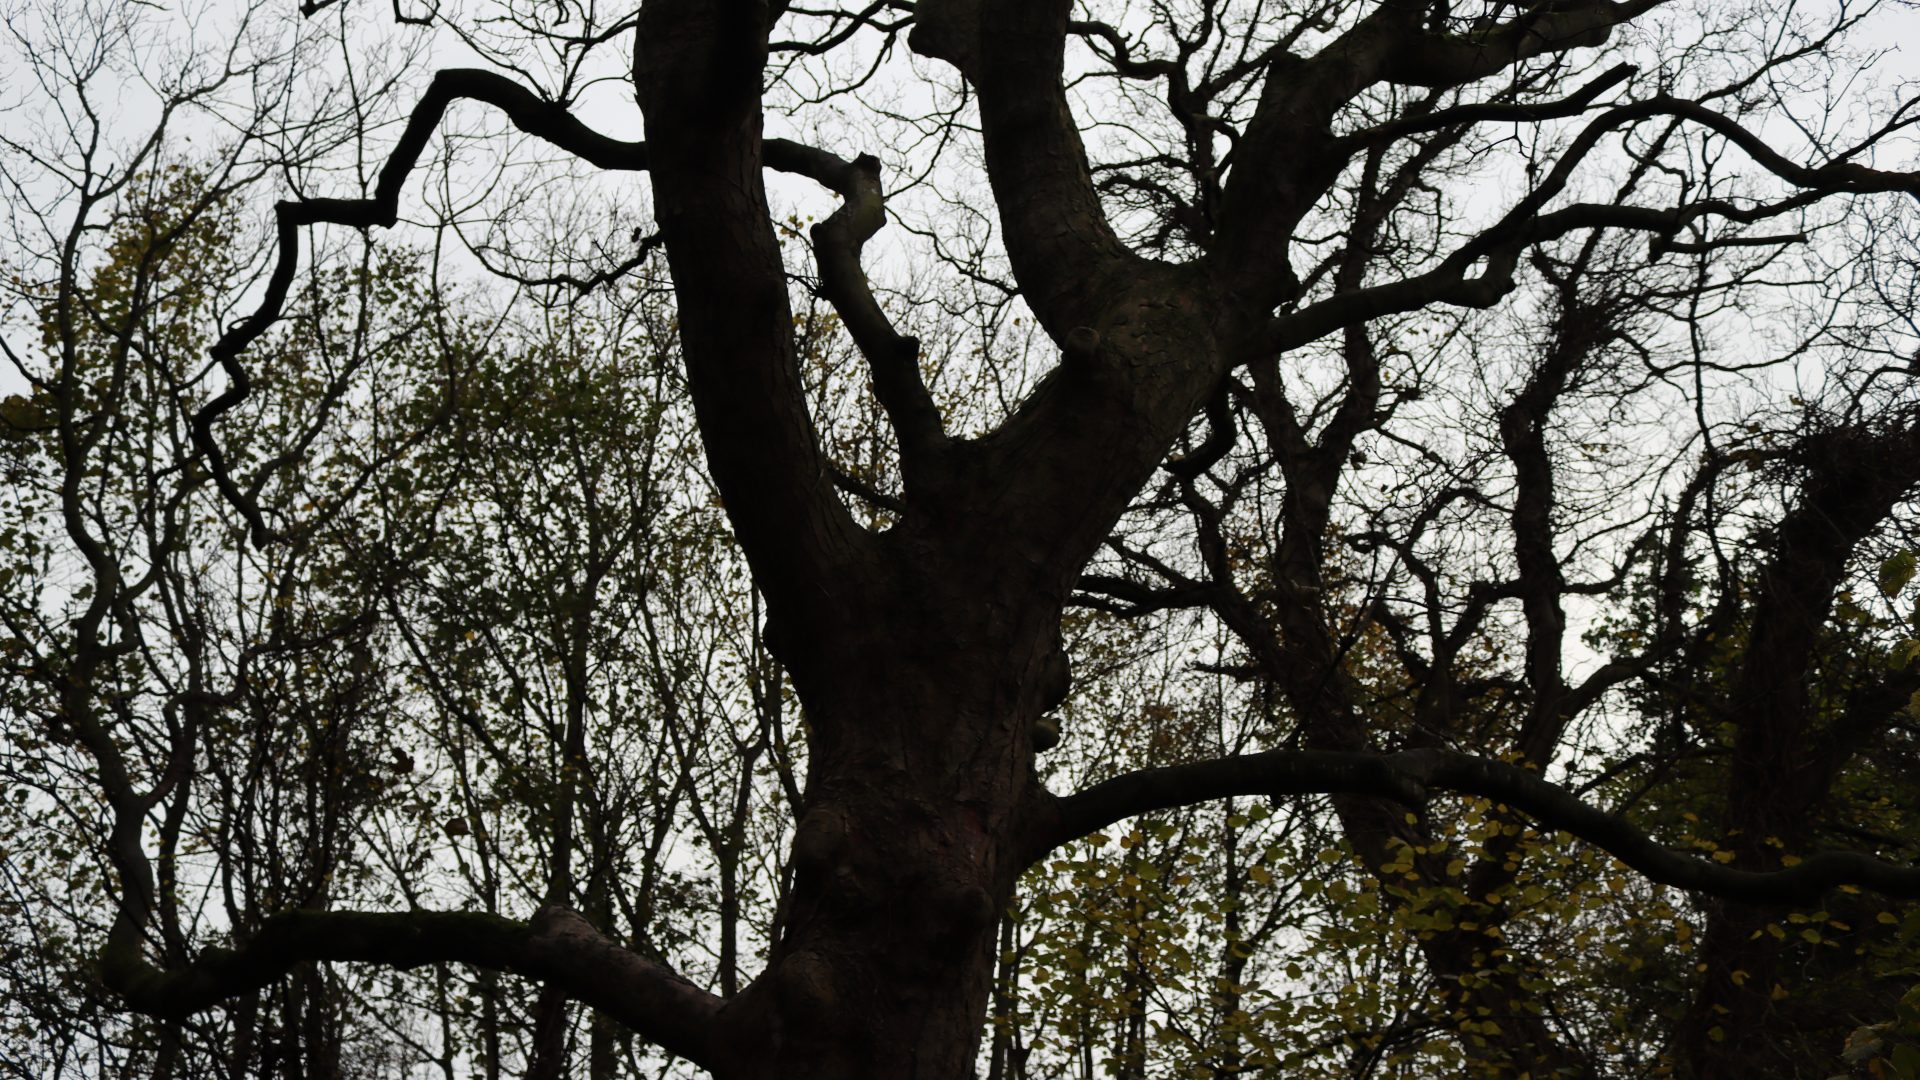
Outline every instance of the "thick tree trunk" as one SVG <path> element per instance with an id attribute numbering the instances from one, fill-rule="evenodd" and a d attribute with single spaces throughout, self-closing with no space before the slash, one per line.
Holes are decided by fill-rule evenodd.
<path id="1" fill-rule="evenodd" d="M 1042 599 L 1015 601 L 963 583 L 971 576 L 959 568 L 945 574 L 916 569 L 913 601 L 900 602 L 901 589 L 875 589 L 883 603 L 850 599 L 839 632 L 796 642 L 770 627 L 770 643 L 790 660 L 813 734 L 806 803 L 793 846 L 794 883 L 780 918 L 767 970 L 725 1012 L 738 1059 L 715 1071 L 721 1078 L 971 1078 L 993 985 L 995 927 L 1025 860 L 1020 831 L 1029 801 L 1040 795 L 1030 767 L 1032 722 L 1060 696 L 1056 607 Z"/>
<path id="2" fill-rule="evenodd" d="M 1012 253 L 1037 315 L 1067 353 L 1063 363 L 993 435 L 976 441 L 926 439 L 898 526 L 870 534 L 845 513 L 814 435 L 794 350 L 787 283 L 764 192 L 759 96 L 769 7 L 752 3 L 650 0 L 641 8 L 635 71 L 657 213 L 677 294 L 689 385 L 711 471 L 769 610 L 768 645 L 794 679 L 810 730 L 806 802 L 793 847 L 794 875 L 765 971 L 724 1008 L 715 1075 L 736 1078 L 971 1078 L 992 985 L 994 925 L 1030 852 L 1022 831 L 1042 793 L 1031 772 L 1034 722 L 1065 695 L 1066 671 L 1057 636 L 1065 592 L 1225 370 L 1226 341 L 1250 339 L 1263 318 L 1226 319 L 1202 300 L 1206 277 L 1133 259 L 1105 227 L 1058 79 L 1040 77 L 1041 98 L 1025 82 L 1059 69 L 1067 6 L 1055 2 L 1034 21 L 1014 7 L 996 25 L 1021 22 L 983 112 L 1000 204 L 1032 219 L 1009 223 Z"/>

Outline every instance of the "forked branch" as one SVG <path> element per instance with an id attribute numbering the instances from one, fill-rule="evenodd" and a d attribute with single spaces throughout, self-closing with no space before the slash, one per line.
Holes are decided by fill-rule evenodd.
<path id="1" fill-rule="evenodd" d="M 461 99 L 479 102 L 498 108 L 516 127 L 596 167 L 614 171 L 643 171 L 649 167 L 646 143 L 620 140 L 596 131 L 569 112 L 564 102 L 548 99 L 505 76 L 482 69 L 448 69 L 436 73 L 380 170 L 372 196 L 355 199 L 321 197 L 287 200 L 276 204 L 276 257 L 261 301 L 249 316 L 227 328 L 209 350 L 228 378 L 228 387 L 194 413 L 190 434 L 223 497 L 244 516 L 256 547 L 278 539 L 254 497 L 235 481 L 212 431 L 215 421 L 249 397 L 252 379 L 238 357 L 281 317 L 301 256 L 301 229 L 324 222 L 364 230 L 391 227 L 398 221 L 401 192 L 449 107 Z M 798 143 L 773 138 L 763 145 L 766 166 L 814 178 L 842 195 L 848 204 L 829 224 L 844 216 L 852 220 L 831 230 L 834 271 L 823 265 L 823 277 L 844 281 L 848 273 L 840 264 L 849 260 L 861 292 L 866 288 L 858 266 L 858 245 L 878 227 L 876 222 L 862 237 L 855 232 L 868 209 L 866 188 L 878 200 L 877 168 L 871 186 L 862 182 L 862 166 Z M 913 370 L 912 385 L 904 385 L 893 364 L 885 377 L 875 370 L 887 406 L 907 419 L 901 430 L 903 445 L 910 441 L 908 431 L 935 433 L 917 441 L 937 439 L 940 423 L 931 403 Z M 847 316 L 850 326 L 867 324 L 855 290 L 847 290 L 857 315 Z M 918 344 L 894 334 L 901 352 Z M 885 324 L 868 291 L 866 306 Z"/>
<path id="2" fill-rule="evenodd" d="M 251 392 L 251 381 L 238 356 L 280 318 L 300 259 L 300 229 L 314 224 L 333 223 L 361 229 L 392 226 L 397 220 L 400 193 L 447 108 L 458 99 L 477 100 L 497 107 L 519 128 L 604 169 L 645 169 L 645 145 L 612 138 L 592 130 L 566 110 L 564 103 L 544 99 L 505 76 L 479 69 L 450 69 L 437 73 L 382 167 L 372 197 L 358 199 L 314 198 L 283 201 L 276 205 L 277 257 L 261 301 L 251 315 L 226 329 L 209 351 L 229 380 L 226 390 L 195 411 L 191 424 L 192 442 L 206 460 L 220 493 L 247 519 L 253 544 L 262 547 L 277 537 L 255 501 L 233 479 L 211 428 L 220 416 L 241 404 Z"/>
<path id="3" fill-rule="evenodd" d="M 1800 164 L 1772 149 L 1736 121 L 1696 102 L 1666 96 L 1612 107 L 1594 118 L 1577 136 L 1546 176 L 1499 220 L 1421 274 L 1333 295 L 1271 320 L 1263 345 L 1272 352 L 1286 352 L 1350 325 L 1435 304 L 1489 308 L 1514 288 L 1514 272 L 1525 248 L 1586 229 L 1622 229 L 1654 234 L 1656 252 L 1678 249 L 1668 239 L 1695 222 L 1714 217 L 1748 225 L 1797 210 L 1834 194 L 1906 193 L 1920 199 L 1920 172 L 1874 169 L 1840 156 L 1818 167 Z M 1570 184 L 1576 169 L 1609 132 L 1654 117 L 1670 117 L 1707 128 L 1741 148 L 1755 163 L 1796 189 L 1773 201 L 1738 202 L 1722 199 L 1697 199 L 1665 208 L 1577 202 L 1548 212 L 1545 207 Z"/>

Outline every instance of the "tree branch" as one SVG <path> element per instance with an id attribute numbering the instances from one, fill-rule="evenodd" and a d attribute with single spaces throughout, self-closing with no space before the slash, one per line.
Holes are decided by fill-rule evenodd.
<path id="1" fill-rule="evenodd" d="M 160 1018 L 181 1018 L 275 981 L 302 961 L 372 962 L 404 969 L 435 963 L 456 962 L 512 973 L 555 986 L 674 1054 L 711 1068 L 723 1047 L 716 1019 L 724 1002 L 664 966 L 619 946 L 570 909 L 548 906 L 523 923 L 482 912 L 400 912 L 291 911 L 272 917 L 238 949 L 210 948 L 185 967 L 161 969 L 146 961 L 136 937 L 116 931 L 101 957 L 104 980 L 136 1010 Z"/>
<path id="2" fill-rule="evenodd" d="M 1435 789 L 1490 798 L 1529 815 L 1546 828 L 1564 831 L 1597 846 L 1656 883 L 1759 904 L 1806 904 L 1840 885 L 1855 885 L 1901 899 L 1920 899 L 1920 867 L 1901 866 L 1851 852 L 1823 852 L 1784 870 L 1760 872 L 1741 869 L 1664 848 L 1622 818 L 1592 805 L 1527 769 L 1447 750 L 1427 749 L 1388 754 L 1279 750 L 1128 773 L 1057 801 L 1027 848 L 1030 862 L 1074 839 L 1132 816 L 1237 795 L 1350 794 L 1386 797 L 1418 809 Z"/>
<path id="3" fill-rule="evenodd" d="M 1713 216 L 1748 224 L 1797 209 L 1832 194 L 1906 193 L 1920 199 L 1920 173 L 1874 169 L 1840 158 L 1819 166 L 1802 165 L 1771 149 L 1735 121 L 1696 102 L 1665 96 L 1610 108 L 1582 130 L 1546 177 L 1497 222 L 1420 275 L 1337 294 L 1272 320 L 1265 344 L 1275 352 L 1295 348 L 1352 324 L 1437 303 L 1473 307 L 1490 307 L 1513 288 L 1513 271 L 1523 248 L 1583 229 L 1618 228 L 1650 232 L 1662 240 L 1701 218 Z M 1742 205 L 1719 199 L 1703 199 L 1663 208 L 1578 202 L 1547 213 L 1542 211 L 1569 183 L 1575 170 L 1605 134 L 1626 124 L 1658 116 L 1670 116 L 1707 126 L 1746 152 L 1758 165 L 1801 190 L 1775 201 Z M 1467 274 L 1484 259 L 1485 267 L 1476 277 Z"/>
<path id="4" fill-rule="evenodd" d="M 988 0 L 984 4 L 952 3 L 929 5 L 930 9 L 957 9 L 947 17 L 961 31 L 992 27 L 993 44 L 966 73 L 978 90 L 988 176 L 999 208 L 1008 256 L 1031 308 L 1057 343 L 1079 326 L 1098 326 L 1105 299 L 1136 281 L 1138 260 L 1115 235 L 1094 186 L 1083 141 L 1061 79 L 1070 4 L 1062 1 Z M 926 36 L 915 30 L 915 48 L 921 48 Z"/>
<path id="5" fill-rule="evenodd" d="M 1533 57 L 1605 44 L 1614 28 L 1660 5 L 1665 0 L 1629 0 L 1619 3 L 1597 2 L 1528 5 L 1515 19 L 1464 34 L 1421 33 L 1398 41 L 1381 64 L 1380 78 L 1397 84 L 1432 87 L 1452 87 L 1485 78 Z"/>
<path id="6" fill-rule="evenodd" d="M 594 131 L 568 112 L 564 104 L 547 100 L 502 75 L 479 69 L 451 69 L 438 72 L 410 116 L 400 138 L 381 170 L 372 197 L 359 199 L 312 198 L 283 201 L 276 205 L 277 257 L 262 300 L 251 315 L 226 329 L 209 351 L 228 378 L 228 388 L 196 411 L 190 424 L 193 446 L 205 456 L 219 492 L 247 519 L 253 544 L 263 546 L 277 538 L 256 502 L 233 479 L 211 429 L 220 416 L 241 404 L 251 392 L 251 381 L 238 356 L 280 318 L 300 257 L 300 229 L 317 223 L 334 223 L 361 229 L 392 226 L 397 220 L 400 193 L 447 108 L 458 99 L 480 100 L 501 110 L 519 128 L 604 169 L 645 169 L 645 145 L 621 141 Z"/>
<path id="7" fill-rule="evenodd" d="M 824 297 L 834 306 L 869 364 L 875 392 L 899 437 L 903 476 L 911 492 L 932 457 L 948 444 L 939 411 L 919 374 L 919 340 L 899 333 L 877 302 L 860 261 L 863 246 L 886 222 L 878 158 L 864 154 L 850 162 L 827 152 L 779 140 L 768 141 L 766 155 L 768 166 L 808 176 L 842 196 L 843 206 L 810 229 Z"/>
<path id="8" fill-rule="evenodd" d="M 228 377 L 228 387 L 194 413 L 190 435 L 224 498 L 247 520 L 253 544 L 259 547 L 279 538 L 254 498 L 234 480 L 212 428 L 222 415 L 243 403 L 252 391 L 250 375 L 238 357 L 280 318 L 301 258 L 300 229 L 327 222 L 358 229 L 389 228 L 397 222 L 401 192 L 449 106 L 462 99 L 481 102 L 499 109 L 517 128 L 600 168 L 615 171 L 646 171 L 650 156 L 645 142 L 619 140 L 592 129 L 570 113 L 564 103 L 547 99 L 509 78 L 488 70 L 463 68 L 438 71 L 410 115 L 400 138 L 381 167 L 372 196 L 361 199 L 305 198 L 283 201 L 275 207 L 277 254 L 262 300 L 249 316 L 227 328 L 210 348 L 210 355 Z M 847 178 L 855 166 L 802 144 L 775 139 L 764 144 L 765 166 L 815 178 L 854 202 L 855 187 Z M 651 237 L 623 269 L 639 264 L 659 241 Z"/>
<path id="9" fill-rule="evenodd" d="M 1421 115 L 1403 117 L 1345 137 L 1342 144 L 1352 146 L 1371 146 L 1412 135 L 1441 130 L 1456 125 L 1495 122 L 1536 122 L 1578 115 L 1608 90 L 1624 82 L 1638 71 L 1635 65 L 1621 62 L 1566 97 L 1550 102 L 1528 103 L 1485 102 L 1468 104 Z"/>
<path id="10" fill-rule="evenodd" d="M 688 389 L 713 479 L 775 623 L 795 628 L 784 640 L 800 651 L 830 639 L 804 629 L 847 617 L 847 605 L 821 583 L 848 579 L 848 571 L 872 553 L 869 536 L 841 502 L 815 429 L 797 350 L 787 274 L 773 224 L 763 170 L 793 148 L 765 143 L 761 98 L 768 33 L 778 5 L 651 0 L 640 8 L 633 81 L 645 121 L 656 221 L 665 243 L 678 310 Z M 790 667 L 801 666 L 797 650 L 781 656 Z"/>

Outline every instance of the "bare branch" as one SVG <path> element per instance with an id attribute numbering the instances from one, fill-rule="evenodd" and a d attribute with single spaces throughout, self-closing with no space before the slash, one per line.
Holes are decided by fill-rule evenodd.
<path id="1" fill-rule="evenodd" d="M 948 443 L 939 412 L 919 373 L 919 340 L 899 333 L 876 300 L 859 258 L 864 245 L 886 222 L 878 158 L 864 154 L 849 163 L 830 153 L 775 139 L 766 146 L 769 166 L 808 176 L 842 196 L 843 206 L 810 230 L 821 277 L 822 292 L 841 317 L 870 366 L 875 392 L 899 436 L 903 474 L 911 491 L 928 459 Z"/>
<path id="2" fill-rule="evenodd" d="M 1591 106 L 1602 94 L 1632 77 L 1638 70 L 1633 64 L 1623 63 L 1609 69 L 1566 97 L 1555 101 L 1530 104 L 1487 102 L 1464 105 L 1418 116 L 1405 117 L 1349 136 L 1346 141 L 1358 145 L 1371 145 L 1407 136 L 1445 129 L 1456 125 L 1495 122 L 1535 122 L 1577 115 Z"/>
<path id="3" fill-rule="evenodd" d="M 1737 868 L 1664 848 L 1621 817 L 1587 803 L 1531 770 L 1452 751 L 1426 749 L 1387 754 L 1278 750 L 1127 773 L 1060 800 L 1028 848 L 1028 861 L 1038 860 L 1054 848 L 1129 817 L 1237 795 L 1348 794 L 1387 797 L 1415 809 L 1424 806 L 1432 791 L 1448 791 L 1491 799 L 1529 815 L 1546 828 L 1564 831 L 1599 847 L 1656 883 L 1758 904 L 1806 904 L 1837 886 L 1854 885 L 1900 899 L 1920 899 L 1920 867 L 1902 866 L 1848 851 L 1817 854 L 1789 868 L 1761 872 Z"/>
<path id="4" fill-rule="evenodd" d="M 195 412 L 192 422 L 193 445 L 204 455 L 221 494 L 247 519 L 254 545 L 263 546 L 277 538 L 258 506 L 232 478 L 211 429 L 220 416 L 247 400 L 252 383 L 238 356 L 280 318 L 300 257 L 300 229 L 314 224 L 333 223 L 361 229 L 392 226 L 397 220 L 400 193 L 448 106 L 460 99 L 481 101 L 499 108 L 519 128 L 604 169 L 645 169 L 645 145 L 613 139 L 587 127 L 558 102 L 546 100 L 502 75 L 479 69 L 452 69 L 439 72 L 414 110 L 379 175 L 373 196 L 360 199 L 316 198 L 283 201 L 276 206 L 277 258 L 261 303 L 249 317 L 226 329 L 209 351 L 228 377 L 229 387 Z"/>
<path id="5" fill-rule="evenodd" d="M 273 982 L 299 963 L 309 961 L 369 962 L 405 969 L 434 963 L 457 962 L 513 973 L 557 986 L 669 1051 L 702 1065 L 713 1065 L 722 1050 L 716 1019 L 723 1002 L 664 966 L 619 946 L 570 909 L 549 905 L 524 923 L 481 912 L 403 912 L 291 911 L 270 918 L 237 949 L 210 948 L 185 967 L 160 970 L 143 957 L 136 937 L 120 924 L 101 957 L 104 978 L 134 1009 L 158 1017 L 184 1017 Z"/>

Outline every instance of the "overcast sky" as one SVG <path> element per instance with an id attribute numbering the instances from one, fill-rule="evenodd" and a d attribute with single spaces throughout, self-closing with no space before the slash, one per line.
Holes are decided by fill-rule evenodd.
<path id="1" fill-rule="evenodd" d="M 148 3 L 137 10 L 143 23 L 140 39 L 149 69 L 164 70 L 167 63 L 160 43 L 193 35 L 203 42 L 221 42 L 223 33 L 246 8 L 239 0 L 216 0 L 191 20 L 181 15 L 182 7 Z M 398 42 L 412 42 L 422 54 L 414 66 L 421 70 L 474 63 L 473 54 L 444 34 L 429 36 L 403 27 L 397 31 L 372 17 L 388 7 L 368 0 L 346 0 L 361 4 L 374 30 L 353 56 L 364 77 L 403 54 Z M 0 82 L 0 136 L 27 142 L 48 129 L 44 95 L 31 79 L 23 77 L 25 56 L 6 56 L 22 47 L 20 35 L 0 45 L 0 71 L 11 67 L 16 75 Z M 619 78 L 629 50 L 622 44 L 604 49 L 607 80 L 582 97 L 578 112 L 594 127 L 619 137 L 639 138 L 641 121 L 628 84 Z M 1880 15 L 1873 33 L 1862 40 L 1894 50 L 1881 69 L 1882 79 L 1920 78 L 1920 5 L 1893 0 Z M 132 85 L 111 100 L 111 137 L 124 142 L 142 137 L 155 114 L 151 97 Z M 0 0 L 0 12 L 10 27 L 34 32 L 50 11 L 69 16 L 87 6 L 74 0 Z M 770 179 L 775 199 L 784 206 L 826 212 L 834 203 L 808 181 L 777 175 Z M 35 331 L 17 308 L 0 328 L 10 349 L 27 353 L 34 345 Z M 0 234 L 0 267 L 11 268 L 22 261 L 11 236 Z M 24 383 L 10 365 L 0 365 L 0 393 L 19 393 Z M 812 133 L 791 130 L 781 117 L 769 118 L 770 133 L 806 137 Z M 898 229 L 887 232 L 872 254 L 885 261 L 889 243 L 903 239 Z M 87 0 L 99 11 L 136 11 L 116 0 Z M 498 121 L 462 113 L 455 122 L 464 127 Z M 644 177 L 622 176 L 611 183 L 643 188 Z M 250 211 L 266 217 L 268 196 L 263 191 Z M 849 157 L 868 147 L 835 145 L 827 148 Z M 21 193 L 8 191 L 9 213 L 20 210 Z M 1910 140 L 1904 148 L 1920 168 L 1920 149 Z M 391 107 L 403 112 L 411 103 L 403 94 Z M 420 183 L 409 187 L 409 199 L 421 198 Z M 401 211 L 419 214 L 426 208 L 416 204 Z M 295 0 L 267 0 L 292 9 Z M 882 261 L 875 274 L 887 273 Z M 213 132 L 202 123 L 203 137 Z M 1905 164 L 1882 160 L 1882 166 Z"/>

